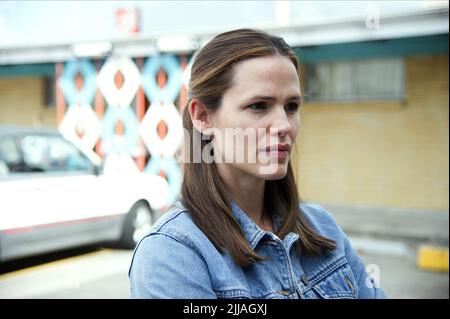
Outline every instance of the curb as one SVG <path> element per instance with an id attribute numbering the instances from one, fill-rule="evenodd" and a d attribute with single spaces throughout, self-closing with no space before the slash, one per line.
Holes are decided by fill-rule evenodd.
<path id="1" fill-rule="evenodd" d="M 418 269 L 424 270 L 439 271 L 444 271 L 449 272 L 449 247 L 441 247 L 435 246 L 423 245 L 418 248 L 417 259 L 417 265 Z"/>

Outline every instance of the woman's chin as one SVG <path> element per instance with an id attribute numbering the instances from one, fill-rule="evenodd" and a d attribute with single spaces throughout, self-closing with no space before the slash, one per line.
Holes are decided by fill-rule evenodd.
<path id="1" fill-rule="evenodd" d="M 287 173 L 287 165 L 283 164 L 272 164 L 274 165 L 260 166 L 259 169 L 259 173 L 262 178 L 266 180 L 276 180 L 281 179 L 285 177 Z"/>

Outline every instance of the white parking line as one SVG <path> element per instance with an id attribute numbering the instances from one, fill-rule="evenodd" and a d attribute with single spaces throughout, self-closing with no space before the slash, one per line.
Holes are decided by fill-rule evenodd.
<path id="1" fill-rule="evenodd" d="M 366 253 L 383 255 L 386 256 L 411 256 L 415 253 L 404 243 L 399 241 L 395 241 L 376 239 L 370 238 L 349 236 L 349 239 L 352 245 L 357 251 Z"/>

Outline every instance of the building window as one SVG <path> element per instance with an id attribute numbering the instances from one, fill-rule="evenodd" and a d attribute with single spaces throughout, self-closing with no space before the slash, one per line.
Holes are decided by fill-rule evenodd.
<path id="1" fill-rule="evenodd" d="M 404 63 L 403 59 L 397 58 L 392 59 L 381 59 L 323 63 L 307 65 L 306 70 L 306 101 L 328 101 L 332 102 L 347 101 L 378 100 L 402 100 L 404 97 Z"/>
<path id="2" fill-rule="evenodd" d="M 48 108 L 55 108 L 56 106 L 56 101 L 55 82 L 55 78 L 53 77 L 48 76 L 43 78 L 43 90 L 44 106 Z"/>

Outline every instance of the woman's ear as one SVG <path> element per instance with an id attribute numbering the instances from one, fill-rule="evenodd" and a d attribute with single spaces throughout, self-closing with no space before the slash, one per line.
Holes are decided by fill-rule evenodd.
<path id="1" fill-rule="evenodd" d="M 211 135 L 212 122 L 211 113 L 207 109 L 205 105 L 196 99 L 192 99 L 188 106 L 188 110 L 194 127 L 200 132 L 205 135 Z"/>

